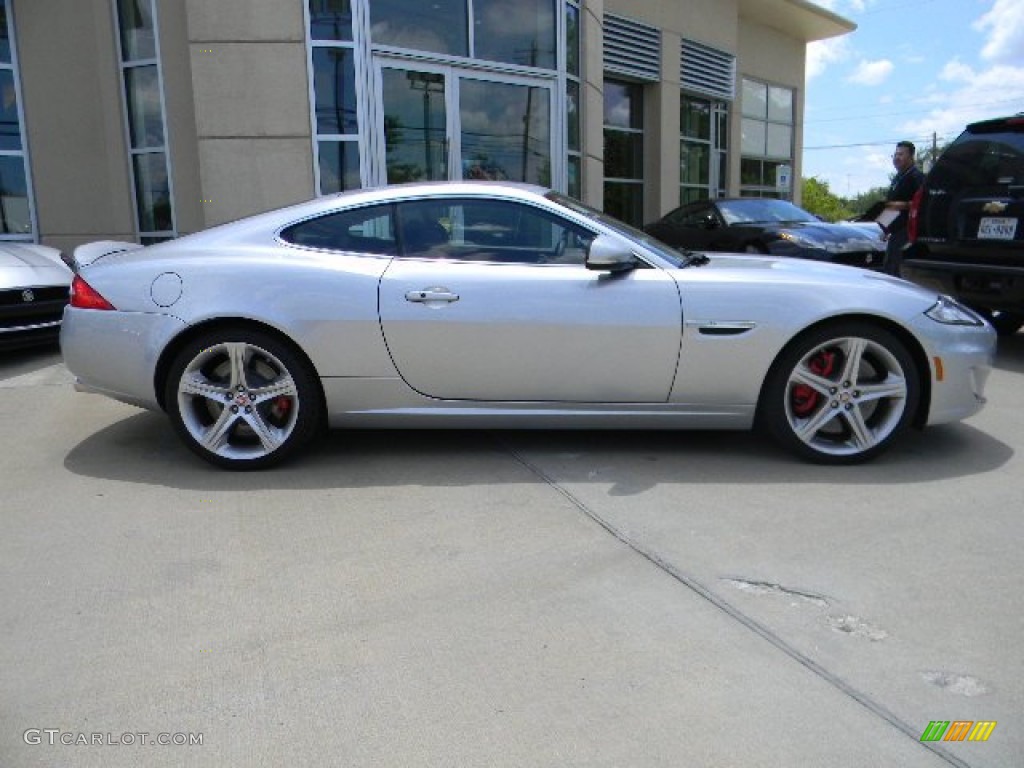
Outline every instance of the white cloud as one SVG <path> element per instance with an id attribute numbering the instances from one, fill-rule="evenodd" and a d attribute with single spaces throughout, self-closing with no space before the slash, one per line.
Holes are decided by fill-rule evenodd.
<path id="1" fill-rule="evenodd" d="M 873 4 L 874 0 L 814 0 L 815 4 L 820 6 L 828 10 L 841 15 L 849 13 L 861 13 L 868 7 Z"/>
<path id="2" fill-rule="evenodd" d="M 951 90 L 929 88 L 920 99 L 923 115 L 905 123 L 901 128 L 914 136 L 937 134 L 940 138 L 951 139 L 960 133 L 966 124 L 974 121 L 1002 116 L 1019 111 L 1020 105 L 1024 100 L 1024 68 L 1000 65 L 980 71 L 955 59 L 943 68 L 940 75 L 942 80 L 951 86 Z"/>
<path id="3" fill-rule="evenodd" d="M 1003 64 L 1024 64 L 1024 4 L 1019 0 L 995 0 L 993 7 L 973 24 L 974 28 L 988 34 L 988 38 L 981 51 L 981 57 L 987 61 Z"/>
<path id="4" fill-rule="evenodd" d="M 848 82 L 864 85 L 871 86 L 879 85 L 885 81 L 893 71 L 894 67 L 893 62 L 883 59 L 874 61 L 862 60 L 852 75 L 847 78 Z"/>
<path id="5" fill-rule="evenodd" d="M 849 58 L 851 49 L 847 38 L 842 37 L 808 43 L 807 48 L 805 79 L 808 81 L 824 72 L 827 67 L 831 64 L 843 61 Z"/>
<path id="6" fill-rule="evenodd" d="M 939 74 L 939 79 L 949 82 L 961 82 L 968 83 L 975 75 L 974 70 L 969 66 L 961 62 L 958 57 L 946 63 Z"/>

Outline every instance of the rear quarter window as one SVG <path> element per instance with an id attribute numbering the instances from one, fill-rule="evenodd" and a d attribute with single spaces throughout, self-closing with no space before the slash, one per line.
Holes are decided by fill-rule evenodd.
<path id="1" fill-rule="evenodd" d="M 949 147 L 936 164 L 929 177 L 929 187 L 978 188 L 1003 188 L 1024 185 L 1024 132 L 1005 131 L 993 133 L 964 133 Z"/>
<path id="2" fill-rule="evenodd" d="M 318 249 L 391 256 L 397 253 L 394 224 L 393 205 L 383 205 L 336 212 L 290 225 L 281 231 L 280 238 L 291 244 Z"/>

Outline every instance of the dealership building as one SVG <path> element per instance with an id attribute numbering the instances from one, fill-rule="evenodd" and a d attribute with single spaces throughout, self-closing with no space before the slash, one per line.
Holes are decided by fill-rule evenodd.
<path id="1" fill-rule="evenodd" d="M 798 197 L 791 181 L 800 177 L 806 43 L 852 32 L 855 24 L 805 0 L 0 0 L 0 239 L 42 242 L 66 249 L 93 239 L 159 241 L 272 208 L 344 190 L 413 180 L 490 178 L 532 182 L 555 188 L 637 225 L 655 218 L 685 201 L 726 195 Z"/>

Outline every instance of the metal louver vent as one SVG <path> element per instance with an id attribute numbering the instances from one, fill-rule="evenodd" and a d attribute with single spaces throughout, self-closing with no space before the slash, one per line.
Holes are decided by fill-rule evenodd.
<path id="1" fill-rule="evenodd" d="M 735 96 L 735 57 L 731 54 L 693 41 L 683 40 L 681 47 L 680 82 L 682 89 L 731 101 Z"/>
<path id="2" fill-rule="evenodd" d="M 656 28 L 631 20 L 611 15 L 605 15 L 603 50 L 605 71 L 642 80 L 653 81 L 660 81 L 660 33 Z"/>

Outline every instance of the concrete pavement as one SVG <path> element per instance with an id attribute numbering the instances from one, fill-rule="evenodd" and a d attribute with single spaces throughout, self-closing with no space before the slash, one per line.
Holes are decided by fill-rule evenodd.
<path id="1" fill-rule="evenodd" d="M 4 496 L 0 555 L 0 766 L 113 766 L 338 765 L 351 766 L 1018 766 L 1024 763 L 1021 573 L 1024 336 L 1003 343 L 987 409 L 968 423 L 916 433 L 874 464 L 841 470 L 803 465 L 747 434 L 669 433 L 335 432 L 311 454 L 270 473 L 230 474 L 203 465 L 177 443 L 164 417 L 73 391 L 53 349 L 0 357 L 0 469 Z M 924 745 L 919 736 L 931 720 L 998 721 L 988 742 Z"/>

